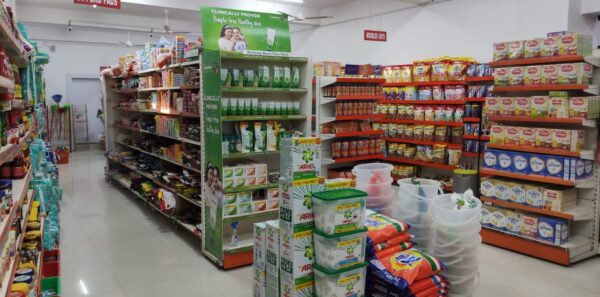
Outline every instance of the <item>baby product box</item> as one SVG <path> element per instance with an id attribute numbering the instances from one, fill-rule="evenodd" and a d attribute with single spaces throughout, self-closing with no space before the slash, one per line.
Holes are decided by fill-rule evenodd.
<path id="1" fill-rule="evenodd" d="M 529 165 L 528 163 L 530 154 L 526 153 L 517 152 L 513 152 L 512 155 L 513 163 L 513 167 L 511 171 L 516 173 L 527 174 L 529 173 Z"/>
<path id="2" fill-rule="evenodd" d="M 280 274 L 282 282 L 294 284 L 305 283 L 313 278 L 313 266 L 315 255 L 313 236 L 313 228 L 293 228 L 290 222 L 281 221 L 280 224 Z"/>
<path id="3" fill-rule="evenodd" d="M 548 155 L 545 158 L 546 176 L 561 178 L 569 181 L 570 173 L 570 162 L 572 158 L 560 156 Z"/>
<path id="4" fill-rule="evenodd" d="M 544 209 L 556 211 L 564 211 L 574 207 L 576 204 L 577 190 L 573 188 L 567 189 L 552 189 L 546 188 L 543 193 Z"/>
<path id="5" fill-rule="evenodd" d="M 511 193 L 510 188 L 510 182 L 500 179 L 495 181 L 495 187 L 496 185 L 495 194 L 495 198 L 501 200 L 507 201 L 510 200 Z"/>
<path id="6" fill-rule="evenodd" d="M 585 180 L 593 176 L 593 172 L 594 164 L 592 160 L 586 160 L 578 158 L 570 158 L 570 162 L 571 166 L 568 180 L 574 181 L 578 181 Z"/>
<path id="7" fill-rule="evenodd" d="M 292 137 L 281 139 L 280 150 L 280 171 L 281 177 L 291 181 L 291 180 L 295 180 L 319 177 L 321 168 L 321 139 L 313 137 Z"/>
<path id="8" fill-rule="evenodd" d="M 499 230 L 506 230 L 506 222 L 507 224 L 506 217 L 506 210 L 502 208 L 493 208 L 493 211 L 491 211 L 490 223 L 493 228 Z"/>
<path id="9" fill-rule="evenodd" d="M 498 162 L 497 169 L 499 170 L 506 171 L 510 172 L 513 171 L 513 152 L 507 151 L 499 151 L 498 154 Z"/>
<path id="10" fill-rule="evenodd" d="M 498 167 L 498 152 L 500 151 L 492 150 L 488 150 L 484 151 L 483 161 L 484 161 L 483 167 L 486 168 L 493 169 L 497 169 Z"/>
<path id="11" fill-rule="evenodd" d="M 536 185 L 525 185 L 525 194 L 526 204 L 529 206 L 538 208 L 542 208 L 543 206 L 543 188 Z"/>
<path id="12" fill-rule="evenodd" d="M 551 244 L 557 245 L 561 245 L 567 242 L 569 237 L 569 226 L 567 221 L 560 219 L 545 217 L 539 217 L 538 219 L 536 239 L 547 242 Z"/>
<path id="13" fill-rule="evenodd" d="M 485 196 L 491 198 L 495 198 L 496 190 L 495 184 L 495 180 L 491 178 L 487 178 L 485 177 L 480 179 L 480 192 L 482 196 Z"/>
<path id="14" fill-rule="evenodd" d="M 490 128 L 490 143 L 493 144 L 497 144 L 502 145 L 504 144 L 505 134 L 505 128 L 504 126 L 496 125 L 492 125 Z"/>
<path id="15" fill-rule="evenodd" d="M 255 297 L 262 297 L 266 296 L 266 227 L 266 223 L 262 222 L 254 223 L 254 230 L 253 235 L 254 235 L 253 258 L 253 270 L 254 274 L 253 295 Z"/>
<path id="16" fill-rule="evenodd" d="M 526 194 L 525 185 L 521 183 L 515 183 L 511 186 L 510 191 L 510 200 L 515 203 L 524 204 L 526 203 Z"/>
<path id="17" fill-rule="evenodd" d="M 541 56 L 541 50 L 542 38 L 537 38 L 535 39 L 527 40 L 525 41 L 524 54 L 524 58 L 537 58 Z"/>
<path id="18" fill-rule="evenodd" d="M 530 154 L 529 156 L 528 154 L 529 164 L 529 169 L 528 169 L 531 174 L 533 174 L 545 176 L 547 172 L 546 167 L 546 156 L 544 155 L 540 155 Z"/>
<path id="19" fill-rule="evenodd" d="M 314 219 L 312 193 L 324 191 L 325 190 L 323 178 L 314 178 L 301 180 L 291 181 L 281 178 L 279 183 L 280 201 L 280 221 L 290 223 L 285 225 L 287 227 L 298 229 L 314 228 Z"/>
<path id="20" fill-rule="evenodd" d="M 536 238 L 537 231 L 538 225 L 538 217 L 533 215 L 525 214 L 527 213 L 522 213 L 521 215 L 520 230 L 520 234 L 523 236 L 531 238 Z"/>
<path id="21" fill-rule="evenodd" d="M 520 127 L 506 126 L 504 129 L 504 144 L 507 145 L 519 145 L 521 130 L 523 129 Z"/>
<path id="22" fill-rule="evenodd" d="M 266 221 L 266 224 L 266 272 L 267 275 L 266 280 L 266 297 L 275 297 L 279 296 L 279 260 L 279 241 L 280 235 L 279 222 L 278 220 Z"/>
<path id="23" fill-rule="evenodd" d="M 489 227 L 493 227 L 491 223 L 491 215 L 495 208 L 492 206 L 488 206 L 490 205 L 483 204 L 481 210 L 481 225 L 484 226 Z"/>
<path id="24" fill-rule="evenodd" d="M 520 213 L 511 210 L 507 210 L 506 213 L 506 230 L 509 232 L 516 234 L 520 234 L 520 229 L 521 217 Z"/>
<path id="25" fill-rule="evenodd" d="M 305 282 L 296 284 L 285 282 L 281 282 L 281 293 L 280 297 L 312 297 L 316 296 L 315 289 L 315 283 L 314 278 Z"/>

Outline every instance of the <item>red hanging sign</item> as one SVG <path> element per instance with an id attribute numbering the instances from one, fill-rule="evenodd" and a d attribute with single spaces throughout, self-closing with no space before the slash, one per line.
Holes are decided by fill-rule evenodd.
<path id="1" fill-rule="evenodd" d="M 74 4 L 78 4 L 83 5 L 103 7 L 105 8 L 120 9 L 121 7 L 121 0 L 74 0 Z"/>
<path id="2" fill-rule="evenodd" d="M 387 40 L 387 33 L 388 32 L 384 31 L 364 30 L 364 40 L 369 41 L 375 41 L 386 42 Z"/>

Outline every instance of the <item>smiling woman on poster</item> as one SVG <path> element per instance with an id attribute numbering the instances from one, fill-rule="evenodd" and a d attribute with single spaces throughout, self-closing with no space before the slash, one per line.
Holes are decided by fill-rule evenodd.
<path id="1" fill-rule="evenodd" d="M 234 51 L 238 52 L 242 52 L 242 53 L 248 49 L 248 45 L 247 41 L 240 28 L 238 27 L 234 27 L 232 33 L 233 31 L 233 38 L 232 38 L 234 42 Z"/>
<path id="2" fill-rule="evenodd" d="M 233 29 L 232 27 L 228 25 L 224 25 L 221 30 L 220 37 L 218 41 L 218 43 L 220 50 L 225 51 L 233 51 L 235 43 L 233 39 Z"/>

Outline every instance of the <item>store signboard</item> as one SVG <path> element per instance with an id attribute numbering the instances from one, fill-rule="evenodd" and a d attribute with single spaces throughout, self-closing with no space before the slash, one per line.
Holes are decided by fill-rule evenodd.
<path id="1" fill-rule="evenodd" d="M 289 56 L 291 51 L 291 46 L 288 20 L 286 15 L 229 9 L 213 7 L 201 7 L 200 11 L 200 15 L 202 26 L 204 46 L 205 49 L 235 52 L 248 55 Z"/>
<path id="2" fill-rule="evenodd" d="M 107 8 L 120 9 L 121 7 L 121 0 L 74 0 L 74 4 L 86 5 L 91 6 L 95 6 Z"/>
<path id="3" fill-rule="evenodd" d="M 387 33 L 388 32 L 384 31 L 364 30 L 364 40 L 369 41 L 375 41 L 386 42 L 387 40 Z"/>

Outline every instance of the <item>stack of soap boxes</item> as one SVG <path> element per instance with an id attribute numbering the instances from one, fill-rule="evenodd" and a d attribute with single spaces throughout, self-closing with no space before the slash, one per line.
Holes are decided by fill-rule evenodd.
<path id="1" fill-rule="evenodd" d="M 314 225 L 313 203 L 311 195 L 316 192 L 325 191 L 324 180 L 320 177 L 321 163 L 321 138 L 305 137 L 282 138 L 280 146 L 280 169 L 281 177 L 279 182 L 280 202 L 280 216 L 279 225 L 280 229 L 279 246 L 279 276 L 268 273 L 266 277 L 274 280 L 269 283 L 275 283 L 275 277 L 279 277 L 279 295 L 267 295 L 267 297 L 275 297 L 314 296 L 314 277 L 313 273 L 314 251 L 313 235 Z M 268 293 L 272 288 L 267 288 Z"/>

